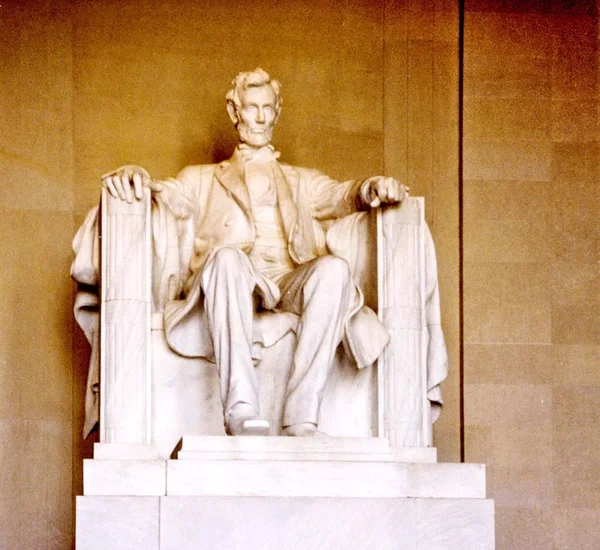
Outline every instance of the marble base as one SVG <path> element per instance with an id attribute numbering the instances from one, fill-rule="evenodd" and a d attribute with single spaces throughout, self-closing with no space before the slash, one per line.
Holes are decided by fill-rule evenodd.
<path id="1" fill-rule="evenodd" d="M 159 456 L 155 446 L 146 444 L 103 443 L 94 443 L 94 459 L 111 459 L 124 460 L 128 459 L 135 460 L 151 460 L 158 459 Z"/>
<path id="2" fill-rule="evenodd" d="M 174 460 L 136 460 L 131 456 L 152 452 L 148 449 L 126 447 L 129 458 L 114 460 L 118 447 L 98 446 L 96 456 L 104 457 L 84 461 L 84 496 L 77 498 L 77 548 L 149 550 L 214 548 L 249 549 L 373 548 L 442 549 L 494 549 L 494 503 L 486 498 L 485 465 L 479 464 L 435 463 L 435 449 L 391 449 L 385 438 L 186 437 L 181 440 Z M 408 456 L 420 458 L 422 462 L 408 462 Z"/>
<path id="3" fill-rule="evenodd" d="M 369 498 L 485 498 L 485 466 L 480 464 L 439 464 L 433 461 L 435 449 L 392 449 L 385 438 L 233 437 L 187 436 L 181 439 L 176 460 L 93 459 L 84 461 L 84 495 L 195 496 L 339 497 Z M 424 462 L 408 462 L 409 455 Z"/>
<path id="4" fill-rule="evenodd" d="M 94 550 L 116 549 L 143 550 L 196 550 L 200 548 L 237 550 L 324 549 L 401 549 L 490 550 L 494 548 L 494 502 L 486 499 L 429 499 L 323 498 L 209 497 L 144 497 L 77 497 L 77 549 Z"/>
<path id="5" fill-rule="evenodd" d="M 208 436 L 186 436 L 181 439 L 175 454 L 178 460 L 202 460 L 211 459 L 234 460 L 318 460 L 390 462 L 433 463 L 437 462 L 437 450 L 433 447 L 417 447 L 391 448 L 387 439 L 370 437 L 341 437 L 337 438 L 319 437 L 230 437 Z"/>
<path id="6" fill-rule="evenodd" d="M 298 459 L 294 461 L 272 460 L 230 460 L 207 459 L 203 460 L 172 460 L 167 462 L 167 495 L 222 496 L 250 496 L 259 495 L 273 497 L 347 497 L 362 498 L 369 497 L 392 498 L 485 498 L 485 466 L 478 464 L 413 464 L 390 462 L 349 461 L 345 460 L 313 461 Z"/>
<path id="7" fill-rule="evenodd" d="M 84 459 L 84 495 L 103 495 L 110 496 L 114 495 L 131 496 L 160 496 L 166 494 L 166 462 L 162 460 L 139 460 L 125 459 L 121 460 L 95 459 Z"/>
<path id="8" fill-rule="evenodd" d="M 117 550 L 159 550 L 160 497 L 136 496 L 78 496 L 76 502 L 76 550 L 104 550 L 108 549 Z"/>

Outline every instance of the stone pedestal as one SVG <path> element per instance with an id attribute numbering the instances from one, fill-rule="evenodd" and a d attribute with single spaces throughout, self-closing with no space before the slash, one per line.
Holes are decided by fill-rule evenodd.
<path id="1" fill-rule="evenodd" d="M 384 438 L 247 438 L 208 436 L 183 438 L 176 460 L 94 458 L 84 462 L 84 496 L 77 499 L 77 549 L 236 549 L 327 548 L 488 549 L 494 548 L 494 504 L 485 495 L 485 466 L 477 464 L 439 464 L 435 462 L 435 448 L 393 449 Z M 100 445 L 96 456 L 111 456 Z"/>
<path id="2" fill-rule="evenodd" d="M 404 549 L 486 550 L 494 548 L 494 502 L 486 499 L 385 499 L 369 498 L 213 497 L 167 496 L 163 497 L 77 497 L 77 549 L 181 550 L 218 549 L 236 550 L 329 549 L 367 550 Z"/>

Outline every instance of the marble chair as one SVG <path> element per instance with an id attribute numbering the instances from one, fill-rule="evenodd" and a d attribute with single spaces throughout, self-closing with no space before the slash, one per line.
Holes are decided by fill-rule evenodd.
<path id="1" fill-rule="evenodd" d="M 75 305 L 76 317 L 93 346 L 88 383 L 86 431 L 99 419 L 101 443 L 148 445 L 158 451 L 159 458 L 168 458 L 183 435 L 225 435 L 216 366 L 208 360 L 181 357 L 168 348 L 163 329 L 163 310 L 180 267 L 182 243 L 177 243 L 177 220 L 153 207 L 148 191 L 142 200 L 129 204 L 103 192 L 101 208 L 92 212 L 74 242 L 76 257 L 72 271 L 80 286 Z M 424 201 L 420 198 L 407 198 L 402 204 L 382 211 L 355 214 L 343 220 L 337 230 L 351 235 L 354 245 L 336 253 L 346 258 L 365 295 L 365 303 L 375 309 L 392 337 L 390 342 L 375 365 L 359 370 L 339 347 L 320 410 L 319 429 L 331 436 L 388 438 L 392 447 L 426 447 L 432 445 L 432 426 L 441 406 L 440 383 L 447 375 L 447 359 L 440 322 L 435 251 L 424 217 Z M 283 405 L 283 395 L 293 353 L 297 318 L 291 313 L 271 313 L 257 317 L 256 322 L 262 326 L 260 341 L 255 344 L 260 392 L 261 415 L 270 420 L 272 435 L 278 435 Z M 93 293 L 97 282 L 100 292 Z"/>

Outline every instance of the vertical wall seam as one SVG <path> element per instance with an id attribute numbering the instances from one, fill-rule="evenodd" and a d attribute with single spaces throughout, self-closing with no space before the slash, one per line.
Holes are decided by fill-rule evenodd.
<path id="1" fill-rule="evenodd" d="M 464 239 L 463 228 L 464 224 L 463 195 L 463 148 L 464 124 L 463 115 L 464 103 L 463 99 L 464 91 L 464 37 L 465 11 L 464 0 L 459 0 L 458 71 L 458 202 L 458 230 L 459 252 L 459 410 L 460 432 L 460 461 L 465 463 L 465 433 L 464 372 Z"/>
<path id="2" fill-rule="evenodd" d="M 381 102 L 382 134 L 382 152 L 381 165 L 384 175 L 388 175 L 387 157 L 386 128 L 386 97 L 385 93 L 386 89 L 386 65 L 387 61 L 386 54 L 387 26 L 386 18 L 387 4 L 387 0 L 384 0 L 382 7 L 382 26 L 383 30 L 382 35 L 382 65 L 381 96 L 382 100 Z"/>
<path id="3" fill-rule="evenodd" d="M 410 12 L 409 6 L 405 7 L 406 12 L 405 23 L 405 42 L 406 78 L 405 110 L 406 122 L 405 127 L 406 137 L 405 166 L 404 175 L 406 185 L 410 184 L 410 140 L 410 102 L 409 98 L 410 92 L 410 24 L 409 20 Z"/>
<path id="4" fill-rule="evenodd" d="M 71 451 L 72 455 L 71 468 L 71 507 L 72 511 L 71 522 L 71 533 L 73 548 L 76 543 L 76 508 L 76 481 L 77 463 L 80 459 L 79 446 L 75 443 L 81 435 L 77 429 L 78 425 L 76 414 L 76 392 L 79 390 L 75 373 L 76 365 L 75 334 L 76 328 L 73 315 L 71 315 L 71 420 L 72 424 L 71 431 Z M 72 234 L 75 235 L 76 224 L 75 219 L 76 205 L 75 182 L 75 9 L 74 0 L 68 2 L 70 18 L 71 66 L 71 118 L 70 122 L 71 156 L 71 200 Z M 73 310 L 74 293 L 73 293 L 71 308 Z"/>
<path id="5" fill-rule="evenodd" d="M 430 106 L 431 120 L 431 144 L 430 151 L 431 173 L 430 187 L 431 197 L 431 207 L 432 211 L 431 216 L 432 225 L 435 226 L 436 212 L 435 188 L 437 180 L 436 173 L 436 110 L 435 112 L 436 99 L 436 35 L 435 31 L 436 27 L 436 6 L 434 1 L 432 12 L 432 29 L 430 38 L 431 42 L 431 102 Z"/>

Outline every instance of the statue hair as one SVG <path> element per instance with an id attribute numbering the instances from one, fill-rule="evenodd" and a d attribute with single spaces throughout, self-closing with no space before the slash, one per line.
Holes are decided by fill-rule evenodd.
<path id="1" fill-rule="evenodd" d="M 275 109 L 278 114 L 281 108 L 282 100 L 280 94 L 281 84 L 276 80 L 271 78 L 269 74 L 261 68 L 258 68 L 253 71 L 239 73 L 232 82 L 232 86 L 226 96 L 227 103 L 232 106 L 237 110 L 241 107 L 240 93 L 250 87 L 259 87 L 265 85 L 270 85 L 275 94 Z"/>

